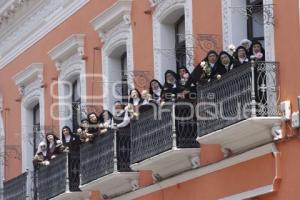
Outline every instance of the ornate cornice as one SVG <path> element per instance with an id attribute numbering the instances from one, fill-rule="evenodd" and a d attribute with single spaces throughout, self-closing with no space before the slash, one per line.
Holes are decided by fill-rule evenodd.
<path id="1" fill-rule="evenodd" d="M 41 87 L 43 84 L 43 64 L 39 63 L 34 63 L 30 65 L 23 70 L 16 74 L 13 78 L 13 79 L 18 87 L 20 95 L 23 96 L 25 91 L 26 87 L 37 81 L 39 85 L 35 85 L 35 87 Z"/>
<path id="2" fill-rule="evenodd" d="M 49 54 L 51 58 L 55 63 L 58 71 L 60 71 L 61 65 L 64 62 L 69 58 L 75 55 L 76 55 L 79 57 L 83 57 L 84 55 L 84 41 L 85 35 L 83 34 L 73 34 L 65 40 L 59 44 L 51 50 L 50 50 L 48 54 Z"/>
<path id="3" fill-rule="evenodd" d="M 101 38 L 102 42 L 105 42 L 108 37 L 108 33 L 117 26 L 120 26 L 120 24 L 129 25 L 131 24 L 131 12 L 132 0 L 119 0 L 109 8 L 95 18 L 90 22 L 94 28 L 98 33 L 100 38 Z"/>
<path id="4" fill-rule="evenodd" d="M 157 5 L 164 0 L 149 0 L 151 7 L 155 7 Z"/>
<path id="5" fill-rule="evenodd" d="M 90 1 L 88 0 L 42 0 L 19 0 L 16 2 L 20 2 L 22 6 L 19 6 L 19 10 L 15 10 L 8 18 L 3 19 L 2 24 L 0 28 L 0 69 L 6 66 L 10 62 L 42 38 L 84 5 Z"/>
<path id="6" fill-rule="evenodd" d="M 18 13 L 29 1 L 33 1 L 31 0 L 0 0 L 0 26 L 4 23 L 8 21 L 10 18 L 14 17 L 16 13 Z"/>

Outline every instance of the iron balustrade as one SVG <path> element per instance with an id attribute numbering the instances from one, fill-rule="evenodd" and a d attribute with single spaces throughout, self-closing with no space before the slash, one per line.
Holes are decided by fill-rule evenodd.
<path id="1" fill-rule="evenodd" d="M 92 181 L 113 173 L 119 171 L 117 172 L 121 172 L 130 171 L 129 165 L 130 155 L 130 127 L 126 127 L 118 130 L 114 130 L 110 129 L 105 133 L 99 136 L 91 143 L 86 143 L 81 145 L 80 152 L 80 161 L 81 185 L 84 185 Z"/>
<path id="2" fill-rule="evenodd" d="M 194 112 L 194 103 L 185 101 L 187 102 L 175 102 L 167 103 L 163 106 L 152 106 L 145 111 L 140 113 L 139 119 L 131 122 L 131 164 L 139 162 L 172 149 L 181 148 L 198 148 L 199 144 L 196 142 L 197 130 L 197 126 Z"/>
<path id="3" fill-rule="evenodd" d="M 26 172 L 19 176 L 10 180 L 4 182 L 4 199 L 7 200 L 17 200 L 26 199 L 27 197 L 27 181 L 29 174 Z"/>
<path id="4" fill-rule="evenodd" d="M 42 166 L 37 169 L 37 176 L 38 182 L 37 186 L 38 194 L 38 200 L 46 200 L 57 196 L 63 193 L 66 193 L 72 191 L 79 191 L 79 155 L 77 151 L 72 153 L 63 153 L 57 156 L 56 158 L 51 160 L 49 166 Z"/>
<path id="5" fill-rule="evenodd" d="M 222 76 L 220 80 L 214 80 L 204 85 L 199 85 L 197 89 L 198 97 L 198 102 L 196 111 L 198 122 L 198 135 L 199 137 L 249 118 L 252 117 L 261 117 L 280 116 L 277 107 L 278 89 L 279 91 L 277 78 L 278 70 L 278 64 L 275 62 L 257 62 L 253 61 L 248 63 L 234 69 L 230 72 Z"/>

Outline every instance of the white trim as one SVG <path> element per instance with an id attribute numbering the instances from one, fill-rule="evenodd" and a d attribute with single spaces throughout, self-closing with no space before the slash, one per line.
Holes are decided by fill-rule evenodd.
<path id="1" fill-rule="evenodd" d="M 164 79 L 164 73 L 166 69 L 176 69 L 175 46 L 175 42 L 168 47 L 164 44 L 167 38 L 162 38 L 162 30 L 166 30 L 162 26 L 165 19 L 172 13 L 178 11 L 178 9 L 184 9 L 185 21 L 185 35 L 193 35 L 193 16 L 192 11 L 193 9 L 192 4 L 192 0 L 166 0 L 162 1 L 149 1 L 154 6 L 154 11 L 152 19 L 153 23 L 153 33 L 154 67 L 154 74 L 155 78 L 162 82 Z M 193 57 L 193 41 L 186 38 L 186 45 L 188 53 Z M 171 52 L 171 55 L 166 55 L 170 57 L 166 59 L 162 52 L 164 48 L 174 49 L 174 56 Z M 187 62 L 187 67 L 189 70 L 193 70 L 193 59 L 187 56 L 188 57 Z M 169 66 L 166 68 L 163 66 Z"/>
<path id="2" fill-rule="evenodd" d="M 13 78 L 14 79 L 17 86 L 22 87 L 20 86 L 25 86 L 38 79 L 42 84 L 43 80 L 43 64 L 39 63 L 34 63 L 30 65 L 23 70 L 16 74 Z"/>
<path id="3" fill-rule="evenodd" d="M 234 195 L 222 198 L 219 200 L 238 200 L 247 199 L 271 193 L 275 191 L 273 187 L 273 185 L 265 185 L 267 186 L 258 187 L 260 188 L 255 188 L 255 189 L 244 192 Z"/>
<path id="4" fill-rule="evenodd" d="M 90 22 L 93 27 L 94 27 L 95 31 L 99 33 L 99 37 L 101 38 L 103 42 L 108 38 L 104 37 L 109 35 L 106 33 L 108 32 L 114 27 L 122 21 L 127 21 L 127 24 L 131 23 L 130 22 L 130 17 L 132 2 L 132 0 L 118 0 L 118 1 L 99 15 Z"/>
<path id="5" fill-rule="evenodd" d="M 68 58 L 76 53 L 77 53 L 81 56 L 85 55 L 84 54 L 84 41 L 85 35 L 83 34 L 73 34 L 61 43 L 48 52 L 52 60 L 59 64 L 64 61 Z"/>
<path id="6" fill-rule="evenodd" d="M 80 82 L 81 100 L 81 105 L 83 108 L 87 101 L 86 96 L 86 62 L 82 59 L 84 55 L 84 44 L 85 34 L 73 34 L 55 47 L 48 53 L 52 60 L 55 62 L 56 68 L 59 74 L 58 79 L 58 97 L 53 98 L 58 98 L 59 102 L 59 119 L 60 131 L 63 126 L 67 125 L 72 128 L 72 121 L 69 117 L 68 113 L 72 107 L 65 107 L 72 104 L 72 100 L 70 96 L 70 88 L 68 89 L 66 84 L 71 84 L 74 80 L 78 80 Z"/>
<path id="7" fill-rule="evenodd" d="M 102 48 L 102 63 L 103 97 L 103 104 L 104 109 L 110 109 L 114 100 L 114 96 L 112 90 L 112 82 L 116 83 L 116 82 L 121 80 L 113 80 L 110 78 L 113 73 L 113 68 L 110 62 L 112 53 L 122 46 L 126 48 L 127 58 L 127 74 L 134 70 L 133 49 L 133 35 L 131 25 L 131 12 L 132 0 L 121 0 L 123 1 L 118 1 L 109 8 L 95 18 L 90 22 L 93 27 L 98 33 L 100 38 L 104 44 Z M 128 83 L 129 87 L 134 87 L 133 82 L 129 76 Z"/>
<path id="8" fill-rule="evenodd" d="M 32 163 L 30 157 L 29 159 L 29 154 L 33 155 L 33 152 L 27 152 L 28 143 L 30 139 L 27 135 L 33 132 L 33 126 L 28 123 L 28 120 L 31 120 L 30 116 L 30 111 L 38 102 L 40 106 L 40 124 L 42 134 L 44 131 L 43 129 L 45 124 L 44 107 L 44 99 L 43 76 L 43 64 L 37 63 L 33 63 L 15 75 L 13 78 L 15 80 L 16 84 L 19 88 L 20 94 L 22 98 L 21 105 L 21 126 L 22 136 L 21 134 L 22 142 L 22 172 L 26 172 L 28 170 L 32 170 Z"/>
<path id="9" fill-rule="evenodd" d="M 265 22 L 264 23 L 264 35 L 265 41 L 264 39 L 265 47 L 265 57 L 266 61 L 274 61 L 276 60 L 275 55 L 275 39 L 274 28 L 275 24 L 269 24 Z M 271 5 L 273 4 L 273 0 L 263 0 L 263 4 L 266 5 Z M 269 9 L 271 16 L 274 16 L 274 11 L 273 7 L 267 7 L 263 9 Z"/>
<path id="10" fill-rule="evenodd" d="M 3 186 L 5 175 L 5 162 L 4 164 L 5 158 L 5 154 L 4 156 L 5 150 L 5 130 L 3 116 L 2 117 L 3 111 L 3 96 L 0 96 L 0 200 L 2 200 L 4 199 L 3 195 L 3 190 L 4 184 Z"/>
<path id="11" fill-rule="evenodd" d="M 0 55 L 0 69 L 4 68 L 5 66 L 26 50 L 45 36 L 64 21 L 67 19 L 77 11 L 83 6 L 89 2 L 89 0 L 66 1 L 66 0 L 61 1 L 53 0 L 49 1 L 44 1 L 48 4 L 41 8 L 45 9 L 44 12 L 39 10 L 35 13 L 31 13 L 28 17 L 31 21 L 29 21 L 25 24 L 18 28 L 5 38 L 1 38 L 1 41 L 11 42 L 9 49 L 11 49 L 4 54 Z M 27 33 L 28 30 L 35 31 L 30 33 Z M 13 42 L 15 41 L 20 41 L 17 43 Z M 8 32 L 10 29 L 5 30 Z"/>
<path id="12" fill-rule="evenodd" d="M 247 38 L 247 18 L 240 13 L 235 9 L 233 8 L 246 9 L 246 0 L 222 0 L 222 12 L 223 42 L 223 46 L 225 50 L 229 50 L 227 49 L 230 44 L 235 44 L 233 45 L 238 46 L 241 40 Z M 238 25 L 239 29 L 236 28 Z"/>
<path id="13" fill-rule="evenodd" d="M 227 168 L 240 163 L 260 157 L 273 152 L 276 148 L 274 142 L 269 144 L 265 145 L 246 152 L 210 165 L 202 167 L 182 173 L 178 175 L 149 186 L 142 188 L 130 193 L 114 198 L 113 200 L 128 200 L 135 199 L 148 194 L 179 184 L 208 174 L 214 172 Z"/>

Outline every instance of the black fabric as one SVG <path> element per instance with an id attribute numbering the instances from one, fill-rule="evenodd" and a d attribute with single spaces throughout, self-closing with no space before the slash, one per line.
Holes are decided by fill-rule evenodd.
<path id="1" fill-rule="evenodd" d="M 121 124 L 124 120 L 126 112 L 125 110 L 120 116 L 114 116 L 113 121 L 114 119 L 114 123 L 118 125 L 119 124 Z"/>
<path id="2" fill-rule="evenodd" d="M 134 91 L 136 91 L 138 95 L 139 100 L 140 98 L 138 105 L 141 105 L 144 101 L 144 99 L 142 99 L 141 94 L 138 89 L 132 89 L 132 91 L 131 89 L 129 94 L 130 96 L 129 103 L 132 104 L 133 104 L 133 101 L 134 103 L 132 96 L 131 98 L 131 93 Z"/>
<path id="3" fill-rule="evenodd" d="M 149 92 L 152 98 L 153 99 L 157 101 L 161 96 L 162 90 L 163 92 L 163 87 L 159 81 L 155 79 L 151 80 L 151 81 L 149 85 Z M 151 86 L 151 85 L 153 82 L 157 82 L 159 86 L 159 87 L 161 90 L 160 96 L 159 96 L 156 94 L 154 92 Z"/>
<path id="4" fill-rule="evenodd" d="M 165 73 L 165 81 L 162 93 L 162 99 L 165 101 L 172 101 L 172 97 L 177 98 L 177 94 L 178 94 L 180 90 L 179 89 L 178 78 L 177 74 L 173 71 L 171 70 L 167 70 Z M 172 74 L 175 80 L 175 85 L 173 85 L 167 82 L 167 74 Z"/>
<path id="5" fill-rule="evenodd" d="M 234 63 L 235 59 L 227 52 L 226 51 L 222 51 L 222 53 L 221 51 L 219 55 L 218 64 L 223 67 L 224 67 L 225 71 L 228 72 L 234 68 Z M 222 65 L 221 58 L 222 55 L 227 55 L 229 57 L 230 61 L 230 62 L 227 69 L 226 68 L 226 67 L 223 63 Z M 222 75 L 224 74 L 219 74 Z"/>
<path id="6" fill-rule="evenodd" d="M 253 49 L 254 45 L 258 44 L 259 46 L 260 44 L 261 50 L 261 54 L 262 52 L 263 56 L 260 60 L 259 58 L 260 61 L 265 61 L 265 50 L 262 45 L 259 41 L 253 41 L 251 46 L 250 47 L 249 51 L 250 55 L 250 56 L 254 55 Z"/>
<path id="7" fill-rule="evenodd" d="M 109 116 L 109 119 L 113 119 L 113 116 L 111 112 L 107 110 L 103 110 L 100 114 L 98 118 L 99 123 L 104 123 L 104 116 L 103 116 L 105 112 L 107 112 Z"/>
<path id="8" fill-rule="evenodd" d="M 88 133 L 95 135 L 95 136 L 98 135 L 99 132 L 98 121 L 99 120 L 96 113 L 94 112 L 91 113 L 90 112 L 87 118 L 87 119 L 89 123 Z M 91 115 L 94 114 L 97 118 L 97 122 L 93 123 L 95 122 L 91 122 L 89 118 L 90 118 L 90 114 Z"/>
<path id="9" fill-rule="evenodd" d="M 239 46 L 236 50 L 236 60 L 234 62 L 234 68 L 238 67 L 242 65 L 250 62 L 250 59 L 247 55 L 247 49 L 245 47 L 241 46 Z M 247 61 L 240 62 L 239 58 L 238 57 L 238 52 L 241 48 L 242 49 L 246 52 L 246 58 L 249 60 Z"/>

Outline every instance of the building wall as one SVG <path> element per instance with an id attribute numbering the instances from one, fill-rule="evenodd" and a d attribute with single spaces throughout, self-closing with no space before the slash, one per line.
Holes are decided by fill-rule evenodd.
<path id="1" fill-rule="evenodd" d="M 48 52 L 71 35 L 77 33 L 85 34 L 86 73 L 101 73 L 101 51 L 95 51 L 95 61 L 93 70 L 93 47 L 103 47 L 98 34 L 91 25 L 90 21 L 113 4 L 115 0 L 100 1 L 96 0 L 91 0 L 86 5 L 39 41 L 11 62 L 4 68 L 0 70 L 0 90 L 3 97 L 3 115 L 6 137 L 5 143 L 8 156 L 5 162 L 5 179 L 9 180 L 21 173 L 21 151 L 20 147 L 21 141 L 21 106 L 18 100 L 20 98 L 18 90 L 12 77 L 17 73 L 32 63 L 44 63 L 45 105 L 45 125 L 55 127 L 59 136 L 58 121 L 51 120 L 50 111 L 50 105 L 57 101 L 51 98 L 50 85 L 58 75 L 54 62 L 50 59 Z M 215 172 L 199 177 L 187 182 L 138 198 L 139 200 L 198 199 L 211 200 L 239 193 L 272 183 L 275 175 L 274 157 L 267 155 Z M 291 100 L 293 112 L 298 110 L 296 98 L 300 90 L 297 84 L 292 82 L 298 79 L 299 70 L 297 60 L 300 54 L 299 46 L 300 42 L 299 13 L 298 0 L 291 0 L 283 2 L 279 0 L 274 0 L 274 13 L 276 20 L 275 29 L 275 53 L 276 59 L 280 64 L 280 100 Z M 134 70 L 147 72 L 147 81 L 151 80 L 154 75 L 153 46 L 152 9 L 148 0 L 139 0 L 132 3 L 131 22 L 133 37 Z M 277 192 L 256 198 L 264 200 L 275 199 L 300 199 L 300 193 L 297 187 L 300 179 L 298 171 L 300 163 L 296 158 L 300 151 L 298 138 L 292 138 L 277 145 L 282 155 L 282 179 Z M 193 34 L 215 34 L 218 42 L 218 48 L 223 49 L 222 22 L 222 10 L 221 1 L 217 0 L 206 1 L 202 0 L 193 0 Z M 97 78 L 94 84 L 91 79 L 87 79 L 87 95 L 98 95 L 102 94 L 101 80 Z M 199 45 L 195 47 L 195 63 L 199 62 L 206 54 L 206 50 Z M 283 128 L 284 132 L 290 136 L 299 132 L 292 129 L 290 123 L 284 123 Z M 143 172 L 140 179 L 145 185 L 151 183 L 149 172 Z M 137 87 L 145 89 L 149 86 L 142 80 L 136 80 L 140 83 Z M 97 199 L 96 194 L 93 199 Z M 98 102 L 102 102 L 101 98 Z"/>

